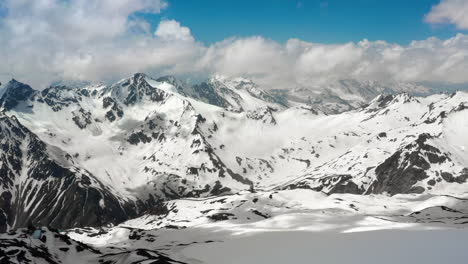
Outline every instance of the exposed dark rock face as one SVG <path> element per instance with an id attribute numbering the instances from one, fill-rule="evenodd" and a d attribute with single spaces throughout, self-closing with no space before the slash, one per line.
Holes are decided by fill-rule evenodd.
<path id="1" fill-rule="evenodd" d="M 49 263 L 53 264 L 64 263 L 102 263 L 111 264 L 122 263 L 122 259 L 126 260 L 125 263 L 130 263 L 134 264 L 141 263 L 180 264 L 183 262 L 176 261 L 157 251 L 148 249 L 139 249 L 131 250 L 112 247 L 106 248 L 95 248 L 74 240 L 52 228 L 38 227 L 36 230 L 41 230 L 41 239 L 32 238 L 31 232 L 35 230 L 21 229 L 7 234 L 0 234 L 0 263 Z M 141 239 L 141 236 L 134 229 L 130 239 L 136 240 Z"/>
<path id="2" fill-rule="evenodd" d="M 109 111 L 107 112 L 106 113 L 105 118 L 110 122 L 112 122 L 116 120 L 116 117 L 114 113 L 115 112 Z"/>
<path id="3" fill-rule="evenodd" d="M 108 121 L 112 122 L 116 120 L 118 116 L 119 118 L 123 117 L 124 113 L 121 106 L 120 107 L 117 101 L 110 97 L 104 97 L 103 100 L 103 108 L 106 109 L 110 107 L 110 110 L 107 112 L 106 113 L 105 117 Z"/>
<path id="4" fill-rule="evenodd" d="M 286 186 L 281 189 L 310 189 L 323 192 L 329 195 L 336 193 L 340 193 L 363 194 L 365 190 L 352 181 L 353 176 L 349 175 L 331 175 L 333 176 L 328 176 L 317 178 L 312 177 Z"/>
<path id="5" fill-rule="evenodd" d="M 139 131 L 141 132 L 132 133 L 127 140 L 130 144 L 136 145 L 141 142 L 143 143 L 147 143 L 151 142 L 152 138 L 152 137 L 145 135 L 143 132 Z"/>
<path id="6" fill-rule="evenodd" d="M 327 194 L 340 193 L 344 193 L 359 194 L 363 194 L 364 190 L 364 189 L 360 187 L 351 180 L 351 177 L 343 176 L 340 179 L 339 183 L 334 185 Z"/>
<path id="7" fill-rule="evenodd" d="M 229 176 L 236 181 L 237 181 L 248 186 L 250 186 L 250 189 L 254 188 L 253 187 L 253 183 L 250 179 L 245 178 L 238 174 L 233 172 L 231 169 L 227 167 L 221 159 L 217 156 L 212 147 L 205 138 L 202 132 L 197 129 L 199 128 L 196 128 L 192 134 L 197 135 L 199 136 L 204 143 L 205 148 L 204 151 L 205 152 L 209 155 L 210 160 L 218 172 L 218 176 L 221 178 L 228 176 Z"/>
<path id="8" fill-rule="evenodd" d="M 72 119 L 79 128 L 82 129 L 86 128 L 88 125 L 92 123 L 92 116 L 90 112 L 86 111 L 82 108 L 81 109 L 80 107 L 78 111 L 72 111 L 73 118 Z"/>
<path id="9" fill-rule="evenodd" d="M 2 115 L 0 119 L 0 185 L 3 191 L 0 196 L 0 232 L 6 231 L 7 227 L 14 228 L 25 226 L 31 222 L 37 225 L 48 225 L 59 228 L 69 228 L 79 226 L 100 226 L 107 223 L 118 223 L 136 215 L 136 209 L 133 204 L 120 199 L 113 194 L 112 190 L 105 186 L 88 172 L 74 167 L 72 161 L 68 164 L 62 164 L 50 157 L 47 151 L 48 146 L 15 119 Z"/>
<path id="10" fill-rule="evenodd" d="M 258 120 L 264 123 L 269 124 L 275 125 L 276 123 L 276 121 L 273 115 L 273 113 L 275 110 L 269 107 L 264 108 L 256 109 L 255 111 L 251 111 L 247 112 L 247 117 L 254 120 Z"/>
<path id="11" fill-rule="evenodd" d="M 5 89 L 6 89 L 3 95 L 0 99 L 0 108 L 4 108 L 7 111 L 17 106 L 19 102 L 23 101 L 31 97 L 36 91 L 32 89 L 29 85 L 24 84 L 13 79 L 6 85 Z"/>
<path id="12" fill-rule="evenodd" d="M 393 99 L 394 101 L 395 95 L 384 95 L 386 96 L 382 96 L 377 100 L 378 102 L 378 107 L 382 108 L 387 106 L 390 102 L 392 102 Z"/>
<path id="13" fill-rule="evenodd" d="M 431 144 L 431 140 L 435 137 L 425 133 L 419 135 L 413 142 L 402 147 L 376 167 L 368 168 L 374 170 L 375 174 L 375 179 L 370 183 L 369 187 L 361 186 L 355 183 L 352 175 L 335 175 L 320 177 L 313 176 L 305 178 L 299 181 L 279 188 L 280 189 L 293 189 L 300 188 L 311 189 L 329 194 L 338 193 L 365 194 L 386 194 L 390 195 L 414 193 L 422 193 L 426 191 L 426 187 L 417 185 L 426 184 L 429 190 L 438 183 L 443 180 L 449 183 L 465 183 L 468 179 L 468 169 L 463 170 L 457 174 L 441 171 L 437 169 L 431 169 L 435 166 L 437 168 L 444 163 L 450 163 L 452 161 L 449 154 L 443 152 Z M 386 137 L 386 133 L 380 133 L 377 137 L 382 138 Z M 437 178 L 429 177 L 435 173 Z"/>
<path id="14" fill-rule="evenodd" d="M 150 263 L 173 264 L 182 264 L 184 263 L 172 259 L 165 255 L 154 250 L 146 249 L 137 249 L 134 251 L 126 251 L 117 253 L 105 254 L 100 258 L 108 261 L 104 263 L 109 263 L 111 264 L 116 263 L 120 263 L 123 257 L 127 258 L 140 259 L 129 264 Z"/>
<path id="15" fill-rule="evenodd" d="M 40 98 L 38 95 L 37 101 L 44 103 L 51 107 L 51 108 L 55 113 L 71 105 L 79 103 L 80 97 L 83 95 L 79 94 L 72 93 L 70 94 L 74 94 L 69 96 L 65 94 L 73 89 L 68 87 L 62 86 L 54 86 L 46 89 L 40 92 Z"/>
<path id="16" fill-rule="evenodd" d="M 384 132 L 382 132 L 378 134 L 378 137 L 383 138 L 387 137 L 387 134 Z"/>
<path id="17" fill-rule="evenodd" d="M 468 109 L 468 102 L 462 102 L 457 106 L 447 111 L 438 111 L 435 107 L 433 102 L 429 106 L 429 110 L 424 117 L 426 118 L 424 121 L 425 124 L 432 124 L 437 122 L 438 124 L 442 124 L 442 123 L 450 114 Z M 455 96 L 455 93 L 450 96 Z"/>
<path id="18" fill-rule="evenodd" d="M 410 144 L 396 152 L 375 169 L 376 176 L 376 180 L 370 187 L 367 193 L 379 194 L 384 193 L 391 195 L 402 193 L 419 193 L 424 192 L 424 188 L 420 186 L 414 187 L 415 184 L 429 177 L 428 176 L 426 171 L 431 168 L 431 164 L 445 162 L 448 157 L 438 149 L 427 143 L 428 139 L 433 138 L 428 134 L 421 134 L 414 143 Z"/>
<path id="19" fill-rule="evenodd" d="M 221 107 L 226 108 L 231 105 L 225 99 L 216 92 L 216 87 L 210 83 L 204 83 L 200 84 L 193 87 L 194 92 L 196 93 L 195 96 L 196 98 L 208 103 L 214 105 Z"/>
<path id="20" fill-rule="evenodd" d="M 457 183 L 461 184 L 466 182 L 468 179 L 468 170 L 466 167 L 461 173 L 460 175 L 456 176 L 448 172 L 443 172 L 442 171 L 441 176 L 446 182 L 453 183 Z"/>
<path id="21" fill-rule="evenodd" d="M 242 99 L 239 94 L 235 93 L 232 89 L 228 88 L 225 84 L 216 80 L 211 80 L 197 85 L 192 86 L 186 94 L 191 97 L 204 102 L 234 111 L 244 111 L 242 104 Z M 260 95 L 254 95 L 251 93 L 254 97 L 259 97 Z M 264 96 L 267 97 L 266 93 Z"/>
<path id="22" fill-rule="evenodd" d="M 168 95 L 162 90 L 154 88 L 147 83 L 145 79 L 147 76 L 140 73 L 136 73 L 133 77 L 126 82 L 120 85 L 127 88 L 128 94 L 126 98 L 124 99 L 123 103 L 126 105 L 132 105 L 144 98 L 148 98 L 150 100 L 154 102 L 160 102 L 167 98 Z"/>
<path id="23" fill-rule="evenodd" d="M 234 214 L 230 213 L 214 213 L 216 214 L 208 215 L 207 217 L 212 220 L 215 221 L 223 221 L 228 220 L 232 217 L 234 217 Z"/>

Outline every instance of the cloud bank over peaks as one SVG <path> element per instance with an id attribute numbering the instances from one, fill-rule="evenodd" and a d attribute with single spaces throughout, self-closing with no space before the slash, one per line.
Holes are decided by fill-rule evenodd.
<path id="1" fill-rule="evenodd" d="M 348 43 L 336 45 L 330 45 L 313 43 L 292 39 L 283 44 L 260 37 L 240 38 L 229 39 L 209 46 L 197 65 L 209 72 L 216 72 L 227 75 L 242 75 L 252 78 L 261 84 L 286 88 L 319 86 L 324 83 L 335 80 L 353 78 L 351 79 L 386 81 L 420 82 L 424 81 L 429 82 L 440 81 L 450 83 L 461 83 L 468 82 L 468 78 L 464 73 L 468 63 L 468 36 L 460 34 L 447 40 L 432 38 L 421 41 L 414 41 L 407 46 L 403 46 L 382 41 L 373 41 L 364 40 L 357 43 Z"/>
<path id="2" fill-rule="evenodd" d="M 319 87 L 326 82 L 343 79 L 386 81 L 468 83 L 468 35 L 459 34 L 447 40 L 431 38 L 404 45 L 393 44 L 383 41 L 363 41 L 331 45 L 307 42 L 299 39 L 291 39 L 282 43 L 260 36 L 230 38 L 208 45 L 201 43 L 192 35 L 189 25 L 183 25 L 175 20 L 163 19 L 153 32 L 149 23 L 134 13 L 158 13 L 168 7 L 167 1 L 158 0 L 36 0 L 4 0 L 3 9 L 8 11 L 0 19 L 0 82 L 12 78 L 27 82 L 40 89 L 52 82 L 63 79 L 99 81 L 111 81 L 128 76 L 135 72 L 147 72 L 156 76 L 168 74 L 174 75 L 195 76 L 199 79 L 215 74 L 248 77 L 267 88 Z"/>

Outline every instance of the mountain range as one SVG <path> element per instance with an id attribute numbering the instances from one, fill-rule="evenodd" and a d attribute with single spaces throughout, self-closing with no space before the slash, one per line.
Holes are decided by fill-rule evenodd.
<path id="1" fill-rule="evenodd" d="M 266 219 L 290 207 L 269 204 L 273 196 L 295 193 L 301 197 L 305 191 L 324 195 L 323 199 L 341 194 L 367 197 L 375 195 L 386 198 L 401 195 L 452 196 L 457 197 L 466 193 L 468 176 L 468 93 L 463 91 L 451 93 L 436 93 L 426 86 L 398 83 L 389 84 L 344 80 L 319 88 L 299 88 L 279 90 L 266 89 L 245 78 L 217 76 L 198 84 L 189 84 L 172 76 L 156 78 L 137 72 L 132 76 L 112 84 L 54 85 L 42 90 L 36 90 L 26 84 L 13 80 L 3 86 L 0 93 L 0 233 L 32 225 L 63 229 L 115 226 L 123 223 L 130 228 L 159 228 L 163 226 L 190 226 L 197 222 L 195 215 L 214 221 L 244 218 L 249 221 Z M 359 210 L 360 204 L 356 201 L 349 210 Z M 445 212 L 441 206 L 429 211 Z M 73 236 L 80 238 L 80 231 Z"/>

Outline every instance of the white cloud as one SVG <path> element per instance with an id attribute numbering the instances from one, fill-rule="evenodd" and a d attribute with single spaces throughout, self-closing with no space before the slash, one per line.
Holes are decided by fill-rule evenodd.
<path id="1" fill-rule="evenodd" d="M 349 78 L 387 81 L 406 81 L 410 82 L 429 81 L 453 83 L 468 83 L 468 36 L 461 34 L 446 40 L 434 38 L 413 42 L 405 46 L 379 41 L 364 40 L 357 43 L 348 43 L 333 45 L 312 43 L 294 39 L 281 43 L 259 36 L 226 39 L 210 45 L 204 45 L 194 39 L 189 28 L 173 20 L 162 20 L 153 34 L 147 21 L 133 18 L 132 14 L 139 11 L 157 13 L 167 6 L 166 2 L 153 0 L 37 0 L 33 1 L 19 0 L 5 0 L 4 5 L 8 10 L 7 16 L 0 18 L 0 82 L 13 77 L 29 83 L 39 88 L 57 79 L 83 79 L 95 81 L 113 80 L 141 71 L 159 75 L 165 74 L 206 76 L 211 74 L 240 75 L 251 78 L 267 87 L 278 88 L 287 88 L 316 85 L 333 80 Z"/>
<path id="2" fill-rule="evenodd" d="M 189 28 L 181 26 L 180 23 L 174 20 L 164 20 L 159 23 L 159 24 L 155 32 L 156 36 L 161 38 L 162 39 L 171 40 L 192 41 L 194 40 L 192 36 Z"/>
<path id="3" fill-rule="evenodd" d="M 429 23 L 436 24 L 454 24 L 457 28 L 462 29 L 468 29 L 468 0 L 441 0 L 440 3 L 432 7 L 431 11 L 425 17 L 425 21 Z"/>
<path id="4" fill-rule="evenodd" d="M 6 15 L 0 19 L 0 63 L 0 74 L 27 80 L 39 85 L 44 85 L 52 79 L 69 78 L 95 78 L 101 71 L 107 75 L 109 68 L 115 67 L 112 63 L 120 54 L 112 55 L 112 51 L 126 53 L 141 44 L 140 34 L 148 31 L 148 24 L 144 21 L 129 18 L 136 12 L 158 13 L 168 5 L 164 0 L 33 0 L 3 0 L 3 6 L 7 11 Z M 129 39 L 137 38 L 133 45 Z M 92 73 L 90 69 L 99 70 Z M 118 74 L 127 72 L 114 72 Z"/>
<path id="5" fill-rule="evenodd" d="M 468 36 L 460 34 L 447 40 L 432 38 L 421 41 L 415 41 L 406 46 L 392 44 L 382 41 L 373 42 L 366 40 L 355 43 L 348 43 L 337 45 L 329 45 L 305 42 L 297 39 L 291 39 L 284 44 L 258 37 L 231 39 L 209 46 L 197 65 L 205 68 L 209 72 L 215 72 L 228 75 L 242 75 L 250 77 L 266 85 L 288 87 L 317 85 L 332 80 L 351 78 L 366 80 L 421 82 L 419 81 L 459 83 L 468 82 L 468 76 L 464 73 L 468 67 Z"/>

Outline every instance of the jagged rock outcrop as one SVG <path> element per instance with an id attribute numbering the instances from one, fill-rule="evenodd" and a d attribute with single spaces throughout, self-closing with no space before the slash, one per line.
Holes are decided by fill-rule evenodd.
<path id="1" fill-rule="evenodd" d="M 127 204 L 125 200 L 115 195 L 109 186 L 105 186 L 89 172 L 74 166 L 74 160 L 70 155 L 47 145 L 29 130 L 19 123 L 15 117 L 10 117 L 0 114 L 0 136 L 1 140 L 0 159 L 0 184 L 2 191 L 0 198 L 0 232 L 4 232 L 8 229 L 26 226 L 29 223 L 52 226 L 58 228 L 69 228 L 77 226 L 100 226 L 107 223 L 118 223 L 136 215 L 136 208 Z"/>

